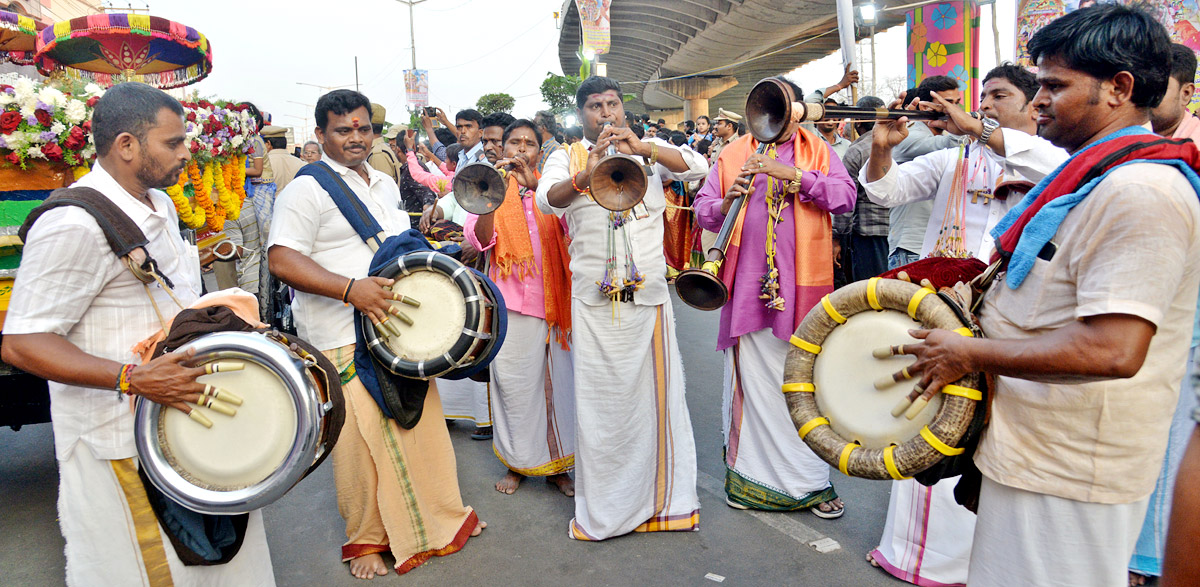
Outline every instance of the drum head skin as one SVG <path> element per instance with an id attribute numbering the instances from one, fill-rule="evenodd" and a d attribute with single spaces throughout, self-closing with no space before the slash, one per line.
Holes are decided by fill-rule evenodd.
<path id="1" fill-rule="evenodd" d="M 412 319 L 414 323 L 410 326 L 398 320 L 395 316 L 390 318 L 401 332 L 401 336 L 388 338 L 385 342 L 395 354 L 411 361 L 427 361 L 441 356 L 449 351 L 460 338 L 466 318 L 466 306 L 463 293 L 449 276 L 435 271 L 418 271 L 395 281 L 392 291 L 419 301 L 422 306 L 416 307 L 393 301 L 392 305 Z"/>
<path id="2" fill-rule="evenodd" d="M 908 335 L 908 330 L 923 327 L 903 312 L 885 310 L 881 312 L 863 312 L 849 317 L 846 323 L 833 330 L 825 339 L 820 359 L 814 365 L 814 380 L 817 404 L 822 414 L 828 418 L 834 431 L 851 442 L 857 442 L 865 448 L 882 448 L 894 444 L 900 444 L 918 435 L 920 430 L 931 423 L 941 406 L 942 396 L 938 393 L 915 420 L 893 417 L 890 412 L 894 406 L 912 391 L 917 380 L 902 381 L 880 390 L 874 387 L 875 380 L 887 377 L 916 361 L 914 356 L 902 355 L 880 360 L 872 357 L 872 350 L 879 347 L 920 342 Z"/>
<path id="3" fill-rule="evenodd" d="M 287 456 L 296 433 L 297 417 L 295 405 L 282 380 L 273 372 L 257 364 L 247 362 L 243 370 L 201 376 L 198 382 L 233 391 L 245 400 L 233 418 L 206 408 L 194 406 L 215 424 L 211 429 L 199 426 L 181 411 L 172 409 L 159 411 L 159 435 L 163 452 L 171 466 L 184 478 L 198 486 L 217 491 L 227 491 L 249 487 L 264 480 L 277 470 Z"/>

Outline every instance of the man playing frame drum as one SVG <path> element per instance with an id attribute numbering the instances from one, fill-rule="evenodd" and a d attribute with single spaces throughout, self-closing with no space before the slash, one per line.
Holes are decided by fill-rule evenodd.
<path id="1" fill-rule="evenodd" d="M 967 373 L 980 371 L 996 375 L 989 421 L 974 459 L 983 476 L 969 572 L 971 586 L 1025 585 L 1116 586 L 1126 584 L 1128 561 L 1164 456 L 1169 426 L 1185 368 L 1200 281 L 1200 204 L 1198 200 L 1200 153 L 1193 143 L 1156 137 L 1146 127 L 1150 110 L 1164 96 L 1170 69 L 1170 43 L 1166 30 L 1150 14 L 1123 6 L 1099 5 L 1069 13 L 1036 32 L 1027 47 L 1037 65 L 1040 88 L 1033 101 L 1041 136 L 1071 153 L 1071 157 L 1031 191 L 992 231 L 1005 268 L 985 295 L 978 315 L 986 338 L 968 338 L 943 330 L 913 331 L 924 342 L 904 347 L 918 359 L 909 369 L 929 396 Z"/>
<path id="2" fill-rule="evenodd" d="M 656 139 L 641 141 L 627 128 L 619 83 L 607 77 L 591 77 L 582 83 L 576 93 L 578 116 L 583 123 L 584 141 L 549 155 L 536 193 L 540 210 L 565 218 L 569 228 L 572 283 L 572 343 L 576 388 L 577 424 L 575 516 L 568 535 L 579 540 L 600 540 L 634 531 L 692 530 L 698 527 L 695 448 L 684 392 L 684 378 L 667 286 L 663 244 L 664 180 L 694 181 L 703 177 L 708 165 L 703 156 L 689 149 L 679 149 Z M 600 185 L 603 174 L 592 173 L 611 145 L 624 154 L 642 157 L 651 167 L 643 193 L 629 194 L 642 202 L 623 212 L 610 211 L 596 203 L 604 194 L 592 194 L 589 185 Z"/>
<path id="3" fill-rule="evenodd" d="M 395 319 L 389 314 L 392 280 L 366 276 L 374 251 L 358 236 L 327 193 L 312 176 L 301 176 L 292 181 L 277 199 L 270 238 L 270 266 L 273 274 L 297 290 L 294 306 L 299 335 L 324 352 L 341 372 L 345 402 L 345 424 L 332 456 L 340 510 L 346 522 L 348 542 L 341 549 L 353 575 L 366 580 L 388 572 L 380 553 L 392 551 L 398 574 L 409 571 L 432 557 L 454 553 L 485 526 L 470 507 L 464 507 L 459 493 L 455 459 L 434 381 L 430 381 L 421 421 L 410 431 L 381 416 L 380 409 L 357 378 L 354 371 L 355 311 L 367 313 L 375 323 Z M 409 229 L 410 222 L 399 206 L 400 193 L 394 181 L 366 164 L 373 135 L 369 101 L 360 93 L 340 89 L 321 96 L 315 111 L 316 133 L 324 152 L 322 160 L 344 181 L 389 236 Z"/>
<path id="4" fill-rule="evenodd" d="M 556 216 L 538 211 L 534 198 L 540 175 L 536 170 L 542 148 L 535 125 L 521 118 L 507 127 L 503 134 L 504 157 L 496 162 L 500 169 L 512 164 L 511 175 L 506 177 L 507 193 L 497 212 L 468 216 L 464 228 L 467 241 L 479 251 L 490 251 L 488 273 L 501 289 L 509 313 L 506 340 L 490 367 L 494 450 L 509 471 L 496 485 L 497 491 L 512 495 L 525 476 L 544 476 L 567 496 L 574 496 L 574 485 L 568 474 L 574 465 L 575 430 L 574 377 L 570 349 L 571 310 L 569 261 L 563 227 Z"/>
<path id="5" fill-rule="evenodd" d="M 172 352 L 137 367 L 131 348 L 163 327 L 163 322 L 198 298 L 201 288 L 197 250 L 181 238 L 176 210 L 162 189 L 174 184 L 189 158 L 181 105 L 162 91 L 134 82 L 111 87 L 96 105 L 92 121 L 98 160 L 92 171 L 73 185 L 97 190 L 133 221 L 149 240 L 144 251 L 157 262 L 162 282 L 146 285 L 113 253 L 97 221 L 80 207 L 66 206 L 48 210 L 29 230 L 4 329 L 3 361 L 50 380 L 51 408 L 60 481 L 58 511 L 65 543 L 67 585 L 274 585 L 274 580 L 260 511 L 251 512 L 241 549 L 226 565 L 184 566 L 160 527 L 138 476 L 131 399 L 133 395 L 192 414 L 194 425 L 221 425 L 193 408 L 207 388 L 196 380 L 206 369 L 185 366 L 188 356 Z"/>
<path id="6" fill-rule="evenodd" d="M 912 202 L 932 201 L 932 210 L 920 256 L 987 261 L 995 249 L 989 233 L 1009 210 L 1019 203 L 1024 192 L 1001 193 L 998 186 L 1021 180 L 1038 182 L 1068 157 L 1066 152 L 1035 134 L 1037 110 L 1031 104 L 1038 87 L 1034 74 L 1016 65 L 1006 64 L 994 69 L 984 77 L 980 110 L 983 118 L 975 118 L 933 92 L 933 103 L 924 106 L 949 113 L 949 120 L 929 121 L 928 126 L 972 139 L 963 146 L 935 151 L 896 166 L 892 152 L 908 135 L 907 126 L 899 121 L 876 124 L 870 157 L 860 172 L 860 181 L 869 199 L 889 209 Z M 931 581 L 947 585 L 966 584 L 975 515 L 955 502 L 954 488 L 960 479 L 956 476 L 927 487 L 912 479 L 893 481 L 887 518 L 880 546 L 870 554 L 873 562 L 898 577 L 918 585 Z"/>
<path id="7" fill-rule="evenodd" d="M 839 518 L 845 510 L 830 482 L 830 468 L 795 433 L 781 389 L 790 337 L 809 310 L 833 289 L 831 215 L 853 210 L 856 198 L 855 185 L 830 145 L 795 123 L 781 135 L 786 137 L 757 155 L 759 144 L 749 133 L 724 147 L 694 203 L 698 222 L 706 230 L 719 231 L 735 197 L 750 192 L 733 234 L 740 234 L 740 241 L 730 240 L 721 276 L 731 290 L 730 300 L 722 309 L 718 345 L 726 358 L 723 402 L 726 466 L 725 490 L 730 507 L 780 511 L 810 509 L 819 517 Z M 804 95 L 793 86 L 795 97 Z"/>

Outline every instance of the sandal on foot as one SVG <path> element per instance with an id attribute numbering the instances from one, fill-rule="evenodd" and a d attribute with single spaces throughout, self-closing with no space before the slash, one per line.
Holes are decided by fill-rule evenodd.
<path id="1" fill-rule="evenodd" d="M 470 435 L 473 440 L 489 440 L 493 438 L 492 426 L 482 426 L 476 428 L 474 433 Z"/>
<path id="2" fill-rule="evenodd" d="M 845 508 L 844 503 L 842 508 L 827 512 L 820 510 L 820 503 L 811 507 L 810 510 L 812 514 L 823 519 L 836 519 L 841 517 L 845 512 Z M 821 503 L 829 503 L 829 501 Z"/>
<path id="3" fill-rule="evenodd" d="M 732 498 L 727 497 L 725 501 L 728 506 L 735 509 L 742 510 L 747 510 L 751 509 L 747 506 L 736 502 L 731 499 Z"/>

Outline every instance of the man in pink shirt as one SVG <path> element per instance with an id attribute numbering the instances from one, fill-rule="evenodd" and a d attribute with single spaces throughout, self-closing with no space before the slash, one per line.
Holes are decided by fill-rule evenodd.
<path id="1" fill-rule="evenodd" d="M 513 494 L 525 476 L 544 476 L 567 496 L 574 496 L 574 484 L 568 473 L 574 467 L 575 421 L 573 366 L 569 347 L 570 325 L 570 272 L 563 226 L 555 216 L 541 213 L 533 199 L 540 175 L 536 170 L 542 147 L 535 124 L 522 118 L 509 125 L 502 134 L 503 158 L 496 162 L 497 167 L 512 166 L 506 197 L 497 211 L 482 216 L 468 215 L 464 229 L 466 241 L 480 251 L 488 253 L 488 275 L 502 291 L 507 309 L 508 330 L 505 343 L 491 365 L 491 397 L 494 452 L 509 471 L 496 485 L 497 492 Z"/>

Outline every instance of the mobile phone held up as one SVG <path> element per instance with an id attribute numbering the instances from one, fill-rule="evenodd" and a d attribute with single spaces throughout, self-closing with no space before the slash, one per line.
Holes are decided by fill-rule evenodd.
<path id="1" fill-rule="evenodd" d="M 437 111 L 436 107 L 424 107 L 424 114 L 428 117 L 433 118 L 437 116 Z"/>

